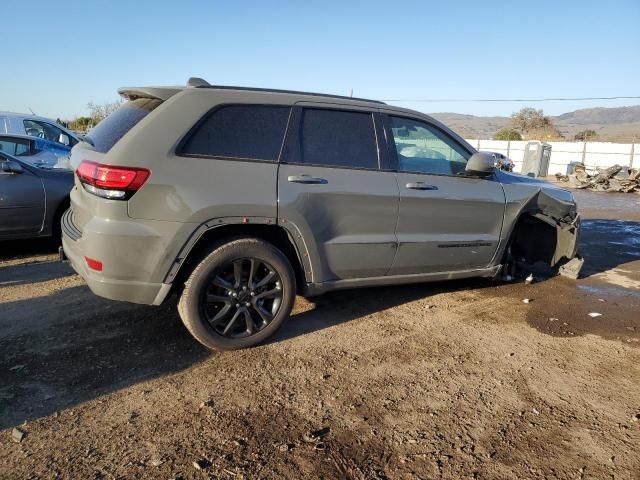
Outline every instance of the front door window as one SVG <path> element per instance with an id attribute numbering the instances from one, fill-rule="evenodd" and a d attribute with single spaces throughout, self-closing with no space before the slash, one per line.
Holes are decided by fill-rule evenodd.
<path id="1" fill-rule="evenodd" d="M 471 154 L 453 139 L 436 128 L 426 123 L 412 119 L 390 116 L 391 128 L 396 148 L 398 163 L 398 171 L 405 172 L 452 175 L 464 175 L 466 164 Z"/>

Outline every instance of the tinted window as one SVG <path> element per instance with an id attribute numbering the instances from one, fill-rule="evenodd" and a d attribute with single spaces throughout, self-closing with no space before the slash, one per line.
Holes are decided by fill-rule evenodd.
<path id="1" fill-rule="evenodd" d="M 30 155 L 30 141 L 26 139 L 3 137 L 5 138 L 0 138 L 0 151 L 15 156 L 26 155 Z"/>
<path id="2" fill-rule="evenodd" d="M 391 127 L 397 153 L 399 171 L 455 175 L 461 174 L 465 172 L 466 163 L 471 154 L 464 149 L 458 142 L 435 127 L 423 122 L 399 117 L 391 117 Z"/>
<path id="3" fill-rule="evenodd" d="M 215 110 L 199 124 L 184 144 L 180 153 L 190 155 L 239 158 L 272 161 L 277 160 L 282 144 L 289 115 L 290 108 L 278 106 L 240 105 L 229 105 Z"/>
<path id="4" fill-rule="evenodd" d="M 86 137 L 96 150 L 103 153 L 107 152 L 130 130 L 152 111 L 160 105 L 162 101 L 157 99 L 139 98 L 125 103 L 114 112 L 103 120 L 86 135 Z"/>
<path id="5" fill-rule="evenodd" d="M 373 119 L 372 115 L 368 113 L 315 109 L 303 109 L 300 130 L 300 162 L 306 164 L 374 169 L 378 167 L 377 147 Z"/>

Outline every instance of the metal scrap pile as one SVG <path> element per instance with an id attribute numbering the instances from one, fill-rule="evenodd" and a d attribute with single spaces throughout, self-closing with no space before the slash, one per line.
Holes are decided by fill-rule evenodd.
<path id="1" fill-rule="evenodd" d="M 591 189 L 595 191 L 618 192 L 622 192 L 626 193 L 635 191 L 640 193 L 640 169 L 635 169 L 618 165 L 602 169 L 598 168 L 594 175 L 587 174 L 584 164 L 574 164 L 574 173 L 567 175 L 556 174 L 556 178 L 560 181 L 568 182 L 570 187 L 580 189 Z"/>

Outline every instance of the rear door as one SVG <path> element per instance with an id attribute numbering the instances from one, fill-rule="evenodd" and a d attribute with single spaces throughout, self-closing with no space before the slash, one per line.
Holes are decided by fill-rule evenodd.
<path id="1" fill-rule="evenodd" d="M 29 234 L 36 234 L 41 232 L 45 208 L 45 195 L 43 183 L 38 176 L 23 165 L 24 170 L 20 173 L 3 172 L 0 168 L 0 236 L 7 236 Z M 7 160 L 4 156 L 0 155 L 0 163 Z"/>
<path id="2" fill-rule="evenodd" d="M 379 118 L 371 110 L 334 105 L 304 103 L 294 108 L 292 119 L 278 174 L 278 220 L 293 223 L 301 233 L 311 257 L 313 282 L 321 282 L 331 280 L 385 276 L 392 264 L 396 249 L 395 229 L 397 218 L 399 194 L 394 172 L 385 170 L 387 160 L 385 148 L 379 148 L 379 135 L 383 134 Z"/>
<path id="3" fill-rule="evenodd" d="M 484 268 L 490 264 L 498 246 L 502 225 L 505 206 L 505 197 L 501 184 L 493 177 L 482 177 L 472 176 L 465 172 L 466 163 L 472 152 L 450 134 L 436 125 L 417 118 L 383 115 L 388 137 L 390 141 L 390 154 L 396 167 L 400 192 L 400 204 L 397 231 L 399 246 L 390 274 L 436 273 Z"/>

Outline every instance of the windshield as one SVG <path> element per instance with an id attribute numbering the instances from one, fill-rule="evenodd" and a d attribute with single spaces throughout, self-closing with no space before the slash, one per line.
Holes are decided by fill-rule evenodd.
<path id="1" fill-rule="evenodd" d="M 84 137 L 93 146 L 95 150 L 102 153 L 106 153 L 130 130 L 152 111 L 162 103 L 162 100 L 145 98 L 139 98 L 125 103 L 117 110 L 103 120 Z"/>

